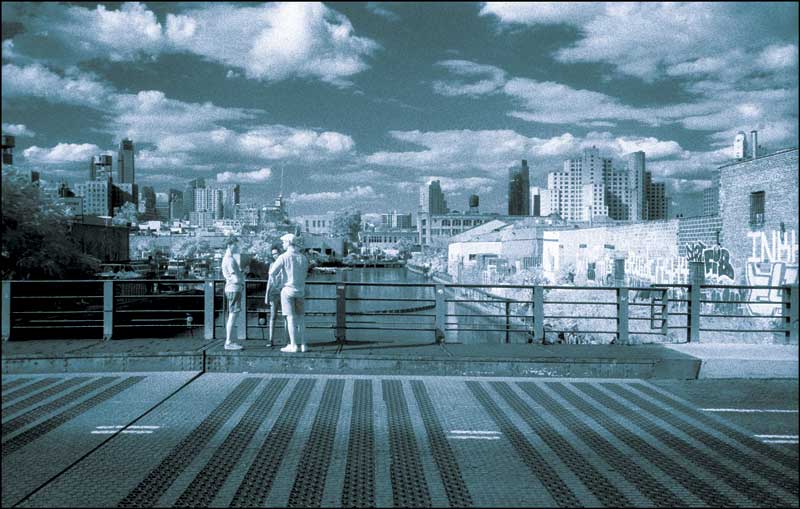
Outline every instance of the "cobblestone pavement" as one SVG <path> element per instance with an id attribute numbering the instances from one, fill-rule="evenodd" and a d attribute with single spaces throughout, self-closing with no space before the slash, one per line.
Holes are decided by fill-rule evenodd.
<path id="1" fill-rule="evenodd" d="M 330 376 L 173 373 L 108 373 L 72 375 L 23 375 L 2 377 L 2 506 L 7 507 L 337 507 L 463 507 L 474 506 L 575 507 L 662 507 L 685 506 L 798 507 L 798 447 L 796 443 L 766 443 L 750 430 L 675 394 L 669 387 L 640 380 L 382 376 Z"/>

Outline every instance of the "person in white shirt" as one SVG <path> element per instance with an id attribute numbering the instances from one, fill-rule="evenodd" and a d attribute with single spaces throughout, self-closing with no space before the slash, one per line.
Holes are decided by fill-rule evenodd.
<path id="1" fill-rule="evenodd" d="M 244 283 L 244 275 L 241 269 L 238 257 L 240 250 L 237 237 L 230 237 L 225 240 L 226 247 L 226 251 L 223 257 L 221 265 L 222 274 L 226 282 L 224 290 L 226 303 L 228 310 L 228 314 L 226 324 L 226 339 L 224 347 L 227 350 L 242 350 L 242 346 L 232 341 L 233 334 L 238 316 L 241 311 L 241 296 Z"/>
<path id="2" fill-rule="evenodd" d="M 281 290 L 283 286 L 282 280 L 280 282 L 278 275 L 274 273 L 273 277 L 268 280 L 265 298 L 265 303 L 269 305 L 270 310 L 269 323 L 269 345 L 271 348 L 274 344 L 274 328 L 277 311 L 280 307 Z M 275 247 L 271 250 L 272 260 L 271 267 L 281 254 L 279 248 Z"/>
<path id="3" fill-rule="evenodd" d="M 282 287 L 280 293 L 282 311 L 286 319 L 290 344 L 281 349 L 282 352 L 295 353 L 299 350 L 304 353 L 309 351 L 304 339 L 304 308 L 305 286 L 309 262 L 305 255 L 300 252 L 297 246 L 300 242 L 294 235 L 289 233 L 281 237 L 285 252 L 270 266 L 268 287 L 277 284 L 278 280 L 282 281 Z"/>

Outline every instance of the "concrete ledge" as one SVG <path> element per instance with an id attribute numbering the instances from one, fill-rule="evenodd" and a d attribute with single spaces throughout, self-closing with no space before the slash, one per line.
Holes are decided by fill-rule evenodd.
<path id="1" fill-rule="evenodd" d="M 670 345 L 670 349 L 702 359 L 702 363 L 697 378 L 745 378 L 758 379 L 781 378 L 798 378 L 798 345 L 753 344 L 701 343 Z"/>
<path id="2" fill-rule="evenodd" d="M 196 353 L 159 355 L 112 355 L 78 356 L 56 357 L 27 357 L 19 356 L 2 358 L 2 374 L 58 373 L 99 372 L 137 372 L 203 371 L 204 365 L 204 354 Z"/>
<path id="3" fill-rule="evenodd" d="M 623 358 L 564 356 L 549 355 L 533 356 L 529 347 L 528 358 L 488 356 L 455 356 L 436 345 L 420 346 L 417 350 L 426 350 L 426 355 L 396 352 L 386 353 L 355 354 L 346 350 L 338 354 L 334 352 L 313 352 L 305 354 L 284 354 L 275 350 L 251 349 L 238 352 L 229 352 L 217 347 L 206 352 L 206 371 L 214 372 L 283 373 L 308 374 L 352 374 L 365 375 L 388 374 L 430 376 L 567 377 L 586 378 L 695 379 L 700 367 L 700 360 L 687 356 L 667 358 L 649 357 Z"/>

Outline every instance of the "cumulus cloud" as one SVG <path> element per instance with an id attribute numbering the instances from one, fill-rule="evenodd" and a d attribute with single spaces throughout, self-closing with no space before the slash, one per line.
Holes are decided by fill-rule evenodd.
<path id="1" fill-rule="evenodd" d="M 522 159 L 535 159 L 534 166 L 540 163 L 548 165 L 546 171 L 552 171 L 563 159 L 579 154 L 581 149 L 595 145 L 609 156 L 618 157 L 635 150 L 644 150 L 651 159 L 682 156 L 684 151 L 676 141 L 662 140 L 651 137 L 616 137 L 608 132 L 591 132 L 581 138 L 568 133 L 548 138 L 527 137 L 512 130 L 450 130 L 432 132 L 410 131 L 390 131 L 393 138 L 418 145 L 422 150 L 395 152 L 378 151 L 365 157 L 365 163 L 383 166 L 453 173 L 462 171 L 466 168 L 475 168 L 494 174 L 505 172 L 508 167 Z"/>
<path id="2" fill-rule="evenodd" d="M 47 40 L 60 44 L 66 60 L 87 60 L 98 57 L 115 61 L 128 61 L 147 56 L 151 57 L 159 54 L 164 48 L 163 30 L 154 13 L 143 4 L 138 2 L 127 2 L 122 4 L 118 10 L 109 9 L 102 4 L 92 8 L 51 3 L 43 3 L 32 6 L 23 19 L 31 34 L 46 34 Z"/>
<path id="3" fill-rule="evenodd" d="M 771 16 L 781 16 L 780 10 L 792 8 L 771 5 L 772 12 L 756 6 L 749 7 L 728 3 L 687 2 L 679 3 L 623 3 L 615 2 L 582 4 L 578 3 L 490 3 L 484 5 L 480 14 L 495 16 L 501 23 L 542 24 L 569 24 L 579 29 L 579 38 L 573 45 L 556 51 L 555 56 L 560 62 L 601 62 L 613 65 L 620 72 L 650 81 L 668 74 L 709 73 L 719 71 L 733 79 L 759 69 L 793 69 L 797 62 L 797 50 L 795 45 L 775 43 L 762 50 L 765 41 L 762 34 L 770 32 L 767 24 Z M 748 27 L 737 31 L 731 27 Z"/>
<path id="4" fill-rule="evenodd" d="M 340 133 L 327 131 L 319 132 L 307 129 L 299 129 L 278 125 L 258 128 L 247 131 L 238 138 L 237 142 L 243 151 L 265 159 L 297 158 L 304 160 L 315 160 L 347 154 L 353 149 L 354 143 L 351 137 Z"/>
<path id="5" fill-rule="evenodd" d="M 506 80 L 506 72 L 496 66 L 478 64 L 470 61 L 462 60 L 448 60 L 438 62 L 434 65 L 445 69 L 452 74 L 460 76 L 479 78 L 485 78 L 471 83 L 450 80 L 446 81 L 439 80 L 433 82 L 433 88 L 436 93 L 447 96 L 457 96 L 461 95 L 476 96 L 495 92 L 503 86 Z"/>
<path id="6" fill-rule="evenodd" d="M 2 93 L 3 98 L 26 97 L 37 97 L 52 103 L 60 103 L 98 107 L 104 105 L 112 91 L 111 87 L 101 82 L 94 75 L 73 69 L 62 76 L 39 64 L 20 66 L 11 63 L 2 65 L 3 84 Z"/>
<path id="7" fill-rule="evenodd" d="M 269 179 L 271 175 L 271 168 L 263 168 L 258 170 L 247 172 L 233 172 L 227 171 L 217 174 L 216 177 L 217 182 L 224 183 L 258 183 L 263 182 Z"/>
<path id="8" fill-rule="evenodd" d="M 485 2 L 481 9 L 480 14 L 486 16 L 496 16 L 501 22 L 510 23 L 535 24 L 555 24 L 562 23 L 575 25 L 590 20 L 604 10 L 602 3 L 596 2 Z"/>
<path id="9" fill-rule="evenodd" d="M 246 77 L 272 81 L 282 80 L 292 77 L 310 77 L 337 84 L 343 83 L 345 78 L 362 71 L 368 67 L 365 59 L 380 46 L 369 38 L 356 36 L 352 25 L 348 18 L 320 3 L 304 2 L 298 3 L 290 2 L 255 6 L 207 5 L 175 15 L 167 15 L 166 36 L 174 47 L 244 71 Z"/>
<path id="10" fill-rule="evenodd" d="M 101 151 L 97 145 L 91 144 L 82 144 L 60 143 L 55 146 L 50 148 L 39 147 L 35 145 L 28 148 L 23 151 L 23 155 L 27 161 L 34 163 L 49 164 L 77 162 L 84 162 L 88 164 L 92 156 L 109 153 L 106 151 Z"/>
<path id="11" fill-rule="evenodd" d="M 504 92 L 525 109 L 512 111 L 510 115 L 524 120 L 543 123 L 575 123 L 600 119 L 631 120 L 647 123 L 654 123 L 658 120 L 648 109 L 639 109 L 628 106 L 608 95 L 588 90 L 576 89 L 560 83 L 552 82 L 541 82 L 524 78 L 515 78 L 508 81 L 503 88 Z"/>
<path id="12" fill-rule="evenodd" d="M 368 11 L 376 15 L 384 18 L 390 21 L 395 22 L 400 20 L 400 16 L 395 13 L 387 8 L 387 2 L 367 2 L 365 6 Z"/>
<path id="13" fill-rule="evenodd" d="M 311 180 L 321 182 L 351 183 L 362 184 L 378 180 L 383 180 L 387 179 L 388 175 L 382 172 L 369 169 L 367 170 L 362 170 L 345 172 L 337 171 L 329 173 L 314 173 L 308 177 Z"/>
<path id="14" fill-rule="evenodd" d="M 154 59 L 164 53 L 190 53 L 227 66 L 242 70 L 248 78 L 276 81 L 296 77 L 318 79 L 338 85 L 346 84 L 346 78 L 369 68 L 366 59 L 380 47 L 374 40 L 356 35 L 348 18 L 321 3 L 311 2 L 270 3 L 256 6 L 217 4 L 190 5 L 189 9 L 178 14 L 168 13 L 164 25 L 147 6 L 138 2 L 126 2 L 117 10 L 101 5 L 91 8 L 46 3 L 29 7 L 23 17 L 32 34 L 47 34 L 47 41 L 60 44 L 59 59 L 64 62 L 75 63 L 101 57 L 115 61 L 132 61 L 147 58 Z M 4 53 L 14 50 L 13 46 L 4 47 Z"/>
<path id="15" fill-rule="evenodd" d="M 36 133 L 29 129 L 23 124 L 14 124 L 2 123 L 2 130 L 3 134 L 11 135 L 18 137 L 34 137 Z"/>
<path id="16" fill-rule="evenodd" d="M 306 203 L 313 203 L 321 201 L 343 201 L 345 202 L 357 200 L 383 199 L 385 195 L 376 193 L 372 186 L 351 186 L 346 190 L 339 192 L 300 193 L 292 192 L 287 201 L 297 204 Z"/>

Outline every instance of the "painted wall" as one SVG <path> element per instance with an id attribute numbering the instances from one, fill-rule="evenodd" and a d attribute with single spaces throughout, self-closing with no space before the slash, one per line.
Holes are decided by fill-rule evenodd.
<path id="1" fill-rule="evenodd" d="M 731 262 L 738 284 L 779 286 L 798 283 L 798 149 L 789 149 L 755 159 L 720 167 L 720 214 L 725 247 L 729 250 Z M 760 302 L 746 306 L 752 314 L 772 316 L 781 314 L 782 298 L 778 291 L 766 289 L 753 289 L 747 299 Z M 762 224 L 750 224 L 750 195 L 758 191 L 765 192 L 764 211 L 764 220 Z"/>

